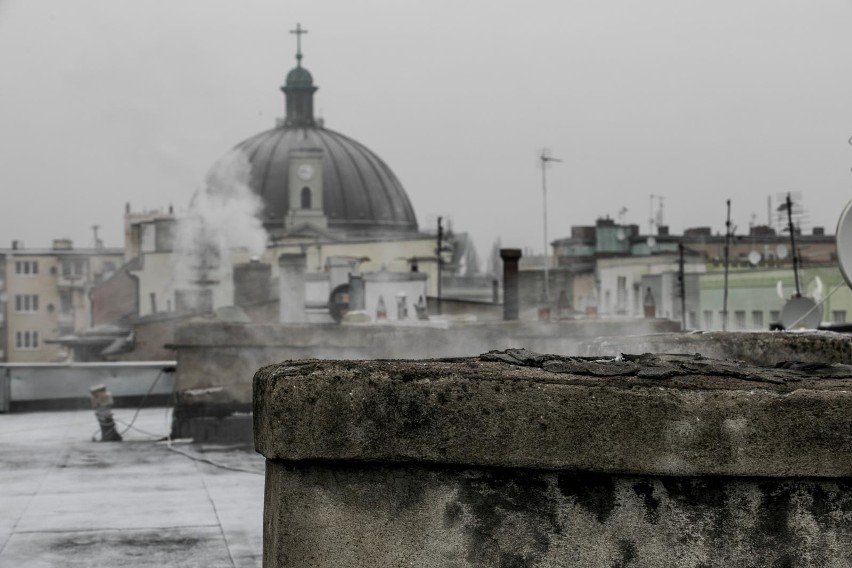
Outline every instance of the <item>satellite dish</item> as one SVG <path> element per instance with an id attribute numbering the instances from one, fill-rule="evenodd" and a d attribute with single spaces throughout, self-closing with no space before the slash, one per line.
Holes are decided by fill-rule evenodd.
<path id="1" fill-rule="evenodd" d="M 649 236 L 646 241 L 647 246 L 650 247 L 654 247 L 656 244 L 656 240 L 653 236 Z"/>
<path id="2" fill-rule="evenodd" d="M 821 322 L 822 316 L 821 310 L 817 308 L 817 304 L 809 298 L 802 296 L 798 296 L 791 299 L 785 304 L 781 312 L 781 322 L 785 329 L 816 329 Z"/>
<path id="3" fill-rule="evenodd" d="M 848 286 L 852 287 L 852 200 L 845 207 L 839 219 L 836 231 L 836 248 L 839 267 L 842 274 Z"/>
<path id="4" fill-rule="evenodd" d="M 622 228 L 618 228 L 616 235 L 617 240 L 622 241 L 627 237 L 626 231 Z"/>
<path id="5" fill-rule="evenodd" d="M 776 256 L 778 259 L 782 259 L 786 258 L 788 253 L 787 246 L 784 244 L 780 244 L 776 246 Z"/>
<path id="6" fill-rule="evenodd" d="M 748 255 L 748 260 L 751 265 L 756 266 L 761 262 L 762 256 L 758 251 L 752 250 Z"/>

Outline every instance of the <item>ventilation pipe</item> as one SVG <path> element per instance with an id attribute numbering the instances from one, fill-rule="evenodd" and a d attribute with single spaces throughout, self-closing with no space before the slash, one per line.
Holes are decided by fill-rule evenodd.
<path id="1" fill-rule="evenodd" d="M 519 249 L 500 249 L 500 256 L 503 262 L 503 268 L 504 320 L 519 320 L 519 281 L 518 264 L 523 252 Z"/>

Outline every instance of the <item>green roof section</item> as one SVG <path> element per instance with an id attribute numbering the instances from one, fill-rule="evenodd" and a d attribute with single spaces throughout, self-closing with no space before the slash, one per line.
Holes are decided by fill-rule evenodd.
<path id="1" fill-rule="evenodd" d="M 309 89 L 313 88 L 313 80 L 312 76 L 308 70 L 298 65 L 289 72 L 286 78 L 285 87 L 293 89 Z"/>

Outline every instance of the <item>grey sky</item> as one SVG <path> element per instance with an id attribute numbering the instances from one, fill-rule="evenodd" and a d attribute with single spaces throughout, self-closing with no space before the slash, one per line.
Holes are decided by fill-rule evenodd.
<path id="1" fill-rule="evenodd" d="M 30 246 L 46 245 L 55 237 L 72 237 L 79 245 L 92 243 L 90 225 L 99 224 L 108 245 L 121 246 L 124 202 L 137 209 L 185 207 L 210 165 L 236 143 L 271 126 L 283 112 L 283 96 L 278 89 L 294 62 L 295 38 L 287 32 L 299 22 L 310 31 L 303 39 L 304 62 L 320 88 L 315 101 L 328 126 L 360 141 L 384 158 L 405 186 L 424 229 L 439 214 L 452 216 L 454 228 L 473 232 L 483 257 L 498 234 L 504 245 L 542 249 L 541 179 L 535 152 L 545 146 L 564 161 L 548 170 L 549 237 L 566 236 L 572 224 L 586 224 L 626 206 L 626 220 L 647 228 L 650 193 L 665 195 L 665 219 L 675 232 L 700 224 L 723 230 L 726 197 L 733 199 L 735 223 L 745 232 L 753 213 L 762 224 L 767 218 L 767 196 L 788 190 L 801 191 L 812 222 L 833 232 L 841 208 L 852 196 L 852 72 L 852 2 L 776 0 L 527 1 L 233 1 L 0 0 L 0 247 L 18 238 Z"/>

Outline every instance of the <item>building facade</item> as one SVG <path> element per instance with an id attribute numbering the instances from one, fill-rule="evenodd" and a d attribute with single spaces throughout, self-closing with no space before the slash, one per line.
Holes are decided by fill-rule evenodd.
<path id="1" fill-rule="evenodd" d="M 7 362 L 50 362 L 66 360 L 69 352 L 54 342 L 61 337 L 90 327 L 92 323 L 92 306 L 90 293 L 94 285 L 111 275 L 123 263 L 123 249 L 93 248 L 75 249 L 69 239 L 55 239 L 50 249 L 28 249 L 16 242 L 10 249 L 0 249 L 0 302 L 2 341 L 0 360 Z"/>
<path id="2" fill-rule="evenodd" d="M 611 317 L 657 317 L 683 321 L 689 329 L 765 330 L 778 323 L 783 306 L 796 292 L 793 268 L 793 244 L 788 234 L 778 234 L 769 227 L 758 226 L 750 228 L 749 234 L 727 238 L 723 235 L 714 235 L 708 227 L 688 229 L 681 235 L 671 235 L 664 226 L 654 235 L 641 235 L 637 225 L 620 225 L 607 218 L 598 220 L 594 226 L 574 226 L 570 237 L 552 242 L 556 265 L 570 271 L 574 280 L 574 309 L 577 314 Z M 852 314 L 852 294 L 838 269 L 835 238 L 817 227 L 808 235 L 795 233 L 795 251 L 800 277 L 800 293 L 819 303 L 823 323 L 844 323 Z M 725 247 L 728 251 L 727 321 L 725 317 Z M 680 274 L 679 246 L 683 246 L 683 281 Z"/>

